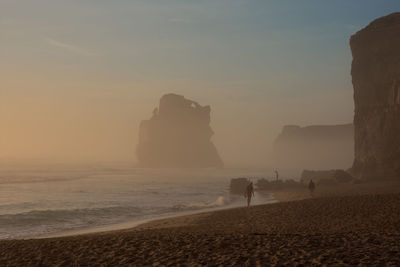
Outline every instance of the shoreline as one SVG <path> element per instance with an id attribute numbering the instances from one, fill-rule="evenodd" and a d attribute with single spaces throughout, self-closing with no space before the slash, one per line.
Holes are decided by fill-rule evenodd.
<path id="1" fill-rule="evenodd" d="M 58 238 L 91 234 L 103 234 L 108 232 L 125 231 L 136 229 L 141 229 L 145 228 L 144 226 L 150 225 L 153 227 L 161 221 L 166 224 L 169 224 L 167 220 L 176 221 L 181 217 L 194 216 L 200 216 L 211 212 L 246 207 L 245 201 L 242 205 L 230 205 L 219 207 L 207 208 L 200 210 L 181 212 L 183 213 L 156 216 L 151 218 L 115 223 L 108 225 L 88 227 L 64 230 L 54 233 L 43 234 L 36 236 L 21 238 L 15 238 L 19 240 Z M 359 195 L 368 194 L 391 193 L 395 193 L 399 191 L 400 183 L 396 181 L 387 181 L 383 182 L 368 182 L 360 184 L 341 184 L 326 186 L 319 186 L 314 194 L 314 198 L 337 196 Z M 270 194 L 273 200 L 271 202 L 252 205 L 252 207 L 257 206 L 277 203 L 303 200 L 312 198 L 306 187 L 302 188 L 298 188 L 267 191 L 258 191 L 258 194 Z"/>
<path id="2" fill-rule="evenodd" d="M 307 196 L 306 190 L 293 190 L 279 193 L 277 197 L 282 202 L 245 207 L 238 207 L 150 221 L 128 229 L 60 237 L 21 240 L 17 239 L 0 241 L 0 266 L 103 266 L 180 266 L 225 265 L 244 266 L 283 265 L 379 265 L 400 266 L 400 227 L 400 182 L 392 183 L 370 183 L 329 187 L 319 187 L 315 197 L 298 200 Z"/>
<path id="3" fill-rule="evenodd" d="M 177 218 L 189 216 L 194 216 L 215 211 L 233 209 L 238 207 L 224 207 L 226 208 L 214 209 L 208 209 L 190 212 L 190 211 L 177 214 L 174 214 L 145 219 L 124 222 L 101 226 L 88 227 L 84 228 L 72 229 L 65 230 L 55 233 L 45 234 L 34 237 L 23 238 L 19 239 L 14 239 L 17 240 L 43 239 L 52 238 L 59 238 L 75 236 L 95 234 L 100 234 L 116 232 L 133 230 L 134 229 L 139 228 L 143 225 L 151 224 L 155 222 L 167 220 L 173 220 Z M 13 238 L 9 240 L 14 240 Z"/>
<path id="4" fill-rule="evenodd" d="M 153 221 L 130 229 L 99 233 L 52 238 L 21 240 L 0 240 L 0 265 L 25 266 L 65 266 L 69 265 L 86 266 L 170 266 L 183 265 L 198 266 L 210 264 L 217 265 L 253 266 L 269 264 L 274 265 L 387 265 L 400 266 L 399 224 L 400 220 L 400 193 L 371 194 L 340 196 L 331 196 L 261 205 L 228 209 Z"/>
<path id="5" fill-rule="evenodd" d="M 17 240 L 42 239 L 51 238 L 59 238 L 73 236 L 92 234 L 101 234 L 109 232 L 124 231 L 128 231 L 131 229 L 139 228 L 143 225 L 151 224 L 155 222 L 167 220 L 173 220 L 181 217 L 202 215 L 204 213 L 208 213 L 216 211 L 227 210 L 245 207 L 246 205 L 245 200 L 242 205 L 236 204 L 217 207 L 210 208 L 206 208 L 199 210 L 190 211 L 186 211 L 175 214 L 161 215 L 146 219 L 142 219 L 123 222 L 110 224 L 110 225 L 97 226 L 63 230 L 59 232 L 43 234 L 36 236 L 21 238 L 14 239 Z M 271 202 L 261 203 L 252 206 L 273 204 L 274 203 L 280 202 L 274 198 L 273 192 L 264 192 L 272 196 Z M 13 239 L 4 239 L 7 240 L 15 240 Z"/>

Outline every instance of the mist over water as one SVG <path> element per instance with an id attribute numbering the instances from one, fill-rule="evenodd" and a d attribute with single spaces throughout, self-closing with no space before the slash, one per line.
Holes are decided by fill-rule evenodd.
<path id="1" fill-rule="evenodd" d="M 180 1 L 93 1 L 7 0 L 0 3 L 0 48 L 3 52 L 0 62 L 0 239 L 23 238 L 60 233 L 68 230 L 90 228 L 192 212 L 247 205 L 243 196 L 233 196 L 228 193 L 230 179 L 241 177 L 274 178 L 274 170 L 278 170 L 280 179 L 298 179 L 303 169 L 346 169 L 352 165 L 354 150 L 353 133 L 331 137 L 331 130 L 308 134 L 308 129 L 320 131 L 318 126 L 347 124 L 352 121 L 354 113 L 349 37 L 374 18 L 398 9 L 398 1 L 389 0 L 387 6 L 372 0 L 340 1 L 255 1 L 230 0 Z M 185 108 L 167 108 L 159 102 L 161 96 L 171 93 L 180 95 L 191 101 L 180 100 Z M 148 169 L 134 168 L 142 160 L 142 167 L 195 167 L 224 166 L 226 169 Z M 274 202 L 271 195 L 256 194 L 253 205 Z M 365 11 L 360 13 L 360 3 Z"/>
<path id="2" fill-rule="evenodd" d="M 229 194 L 229 182 L 232 177 L 243 175 L 254 177 L 266 176 L 263 170 L 228 169 L 182 170 L 142 169 L 121 169 L 88 168 L 84 170 L 79 168 L 48 169 L 44 168 L 31 169 L 0 171 L 0 239 L 35 237 L 46 234 L 54 234 L 69 230 L 111 225 L 117 223 L 136 221 L 205 210 L 241 206 L 245 206 L 245 199 L 241 196 L 234 196 Z M 257 195 L 254 199 L 254 204 L 269 203 L 274 201 L 271 195 Z"/>

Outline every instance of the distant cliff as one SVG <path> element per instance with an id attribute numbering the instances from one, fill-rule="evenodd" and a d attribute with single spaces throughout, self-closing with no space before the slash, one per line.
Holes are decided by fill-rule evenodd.
<path id="1" fill-rule="evenodd" d="M 353 161 L 354 155 L 354 129 L 352 124 L 346 124 L 344 125 L 320 126 L 309 126 L 305 127 L 293 126 L 285 126 L 280 134 L 277 138 L 274 144 L 273 158 L 275 159 L 275 167 L 279 169 L 295 172 L 299 174 L 303 169 L 330 169 L 334 168 L 341 169 L 346 169 L 350 167 Z"/>
<path id="2" fill-rule="evenodd" d="M 352 170 L 355 175 L 362 178 L 400 178 L 400 13 L 393 14 L 377 19 L 351 37 L 350 43 L 353 59 L 351 72 L 354 90 L 355 114 L 354 120 L 355 130 L 355 158 Z"/>
<path id="3" fill-rule="evenodd" d="M 175 168 L 222 167 L 223 163 L 211 139 L 213 132 L 210 126 L 210 106 L 202 106 L 195 102 L 187 99 L 180 95 L 172 94 L 167 94 L 162 97 L 159 104 L 159 107 L 154 110 L 152 118 L 141 122 L 139 132 L 139 143 L 137 147 L 137 154 L 140 166 L 145 167 L 171 167 Z"/>

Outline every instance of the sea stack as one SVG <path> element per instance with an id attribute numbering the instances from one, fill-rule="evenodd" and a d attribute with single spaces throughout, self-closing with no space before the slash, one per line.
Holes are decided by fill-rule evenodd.
<path id="1" fill-rule="evenodd" d="M 163 168 L 191 168 L 222 167 L 223 163 L 211 139 L 214 133 L 210 126 L 210 114 L 211 110 L 210 106 L 201 106 L 197 102 L 184 98 L 184 96 L 173 94 L 165 94 L 160 100 L 159 107 L 154 109 L 151 119 L 142 121 L 140 125 L 139 134 L 139 143 L 137 147 L 137 154 L 140 167 Z"/>
<path id="2" fill-rule="evenodd" d="M 299 174 L 303 169 L 328 170 L 333 168 L 338 169 L 347 169 L 351 166 L 354 159 L 354 129 L 353 124 L 342 124 L 340 125 L 317 125 L 302 127 L 295 125 L 290 125 L 284 126 L 282 131 L 276 139 L 274 143 L 273 152 L 274 163 L 277 168 L 293 174 Z"/>
<path id="3" fill-rule="evenodd" d="M 381 179 L 400 178 L 400 13 L 394 13 L 387 16 L 377 19 L 351 37 L 350 43 L 353 59 L 351 72 L 354 91 L 355 113 L 354 121 L 355 131 L 355 158 L 352 170 L 354 175 L 366 179 L 376 178 Z"/>

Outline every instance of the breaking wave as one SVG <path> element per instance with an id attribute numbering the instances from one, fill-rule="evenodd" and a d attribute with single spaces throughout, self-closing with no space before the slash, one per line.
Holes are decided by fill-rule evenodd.
<path id="1" fill-rule="evenodd" d="M 69 230 L 82 228 L 104 226 L 121 223 L 178 215 L 188 212 L 192 212 L 244 205 L 244 197 L 234 197 L 229 194 L 229 178 L 233 174 L 228 170 L 215 171 L 169 172 L 154 170 L 108 171 L 49 171 L 41 170 L 36 172 L 8 172 L 0 176 L 0 239 L 36 237 L 45 234 L 53 234 Z M 255 201 L 262 203 L 270 202 L 270 199 L 256 196 Z"/>
<path id="2" fill-rule="evenodd" d="M 231 204 L 230 199 L 220 195 L 215 201 L 173 205 L 169 207 L 149 207 L 127 206 L 119 206 L 99 208 L 95 208 L 52 210 L 36 210 L 15 214 L 8 214 L 0 215 L 0 239 L 14 238 L 28 235 L 24 230 L 29 225 L 29 236 L 41 235 L 59 230 L 75 229 L 83 227 L 107 225 L 115 223 L 125 222 L 131 220 L 147 218 L 158 216 L 178 214 L 181 212 L 216 208 Z"/>

